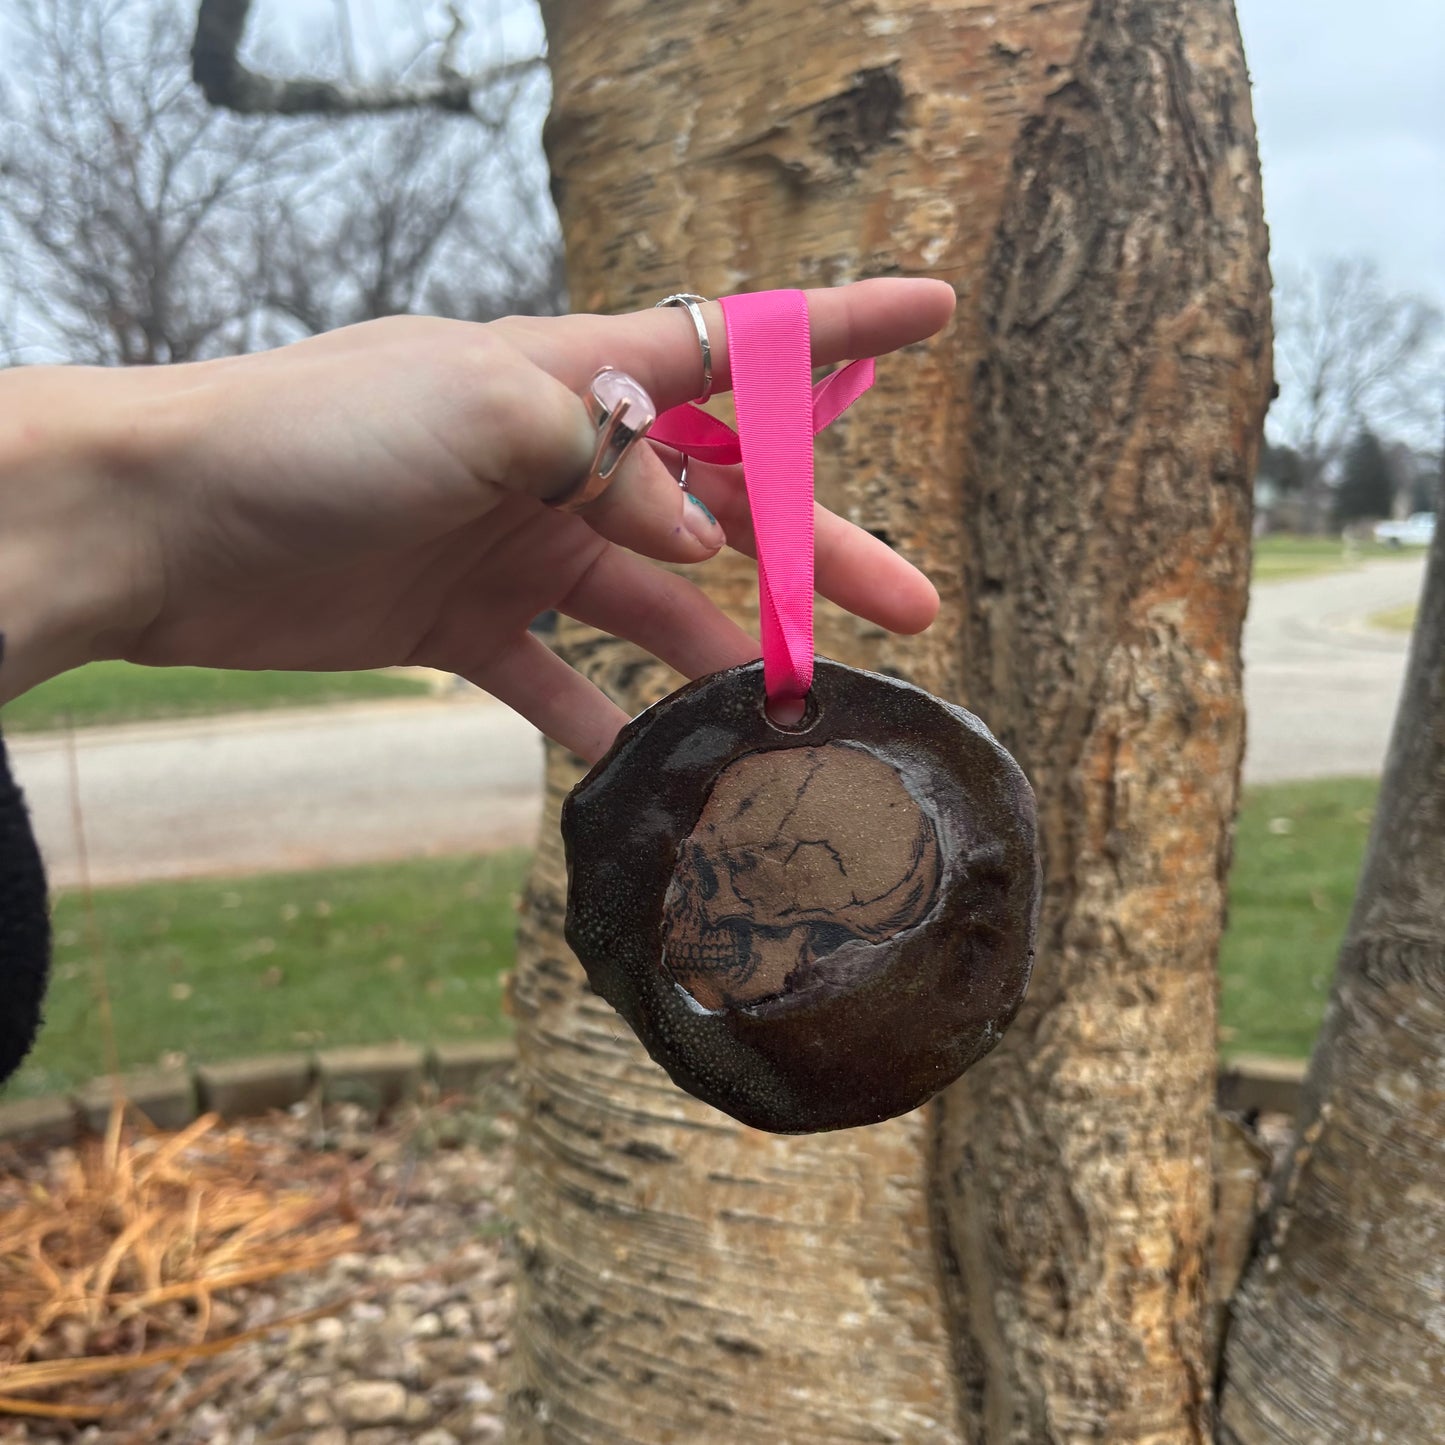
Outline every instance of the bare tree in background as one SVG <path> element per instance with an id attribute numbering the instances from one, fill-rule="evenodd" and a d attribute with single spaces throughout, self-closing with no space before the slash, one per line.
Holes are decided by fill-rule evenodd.
<path id="1" fill-rule="evenodd" d="M 349 124 L 234 116 L 209 105 L 190 80 L 192 9 L 171 0 L 12 0 L 4 7 L 20 39 L 14 76 L 0 93 L 0 340 L 11 354 L 115 364 L 181 361 L 243 351 L 385 314 L 422 310 L 482 319 L 509 311 L 554 312 L 563 301 L 559 247 L 540 160 L 528 169 L 515 122 L 527 80 L 519 75 L 485 118 L 422 110 Z"/>
<path id="2" fill-rule="evenodd" d="M 1318 529 L 1328 512 L 1326 478 L 1330 465 L 1341 457 L 1350 437 L 1366 427 L 1384 437 L 1419 434 L 1439 412 L 1442 382 L 1438 342 L 1442 331 L 1440 312 L 1420 298 L 1390 291 L 1371 261 L 1341 258 L 1316 271 L 1284 270 L 1277 280 L 1276 351 L 1279 397 L 1269 420 L 1275 440 L 1292 446 L 1299 453 L 1306 529 Z"/>
<path id="3" fill-rule="evenodd" d="M 197 100 L 175 62 L 184 52 L 184 37 L 174 10 L 158 4 L 120 24 L 121 5 L 68 0 L 22 0 L 9 8 L 21 38 L 19 56 L 25 89 L 12 80 L 4 96 L 0 152 L 0 209 L 6 278 L 21 302 L 12 324 L 73 360 L 118 363 L 164 362 L 241 349 L 253 340 L 248 292 L 255 275 L 243 227 L 273 173 L 288 166 L 302 138 L 221 117 Z"/>

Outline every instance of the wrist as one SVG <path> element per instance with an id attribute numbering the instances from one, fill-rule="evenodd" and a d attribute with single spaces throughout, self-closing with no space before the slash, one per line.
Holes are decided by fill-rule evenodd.
<path id="1" fill-rule="evenodd" d="M 5 638 L 0 664 L 0 704 L 45 680 L 89 660 L 123 651 L 125 638 L 143 623 L 147 602 L 148 544 L 144 503 L 121 460 L 127 434 L 124 373 L 73 367 L 33 367 L 0 372 L 0 632 Z"/>

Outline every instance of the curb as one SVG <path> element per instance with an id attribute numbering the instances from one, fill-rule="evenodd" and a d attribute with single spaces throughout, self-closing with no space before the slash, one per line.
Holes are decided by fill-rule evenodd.
<path id="1" fill-rule="evenodd" d="M 103 1132 L 117 1093 L 162 1130 L 180 1129 L 202 1113 L 213 1112 L 228 1120 L 259 1116 L 303 1102 L 318 1088 L 323 1101 L 358 1103 L 379 1114 L 430 1089 L 443 1094 L 467 1092 L 515 1064 L 517 1053 L 513 1039 L 447 1042 L 431 1046 L 390 1044 L 279 1054 L 163 1072 L 153 1071 L 96 1079 L 71 1093 L 0 1104 L 0 1144 L 54 1146 L 69 1144 L 87 1134 Z M 1217 1094 L 1219 1108 L 1225 1112 L 1298 1114 L 1306 1062 L 1240 1054 L 1220 1064 Z"/>
<path id="2" fill-rule="evenodd" d="M 1217 1088 L 1218 1103 L 1222 1112 L 1245 1114 L 1252 1112 L 1284 1114 L 1293 1119 L 1298 1115 L 1308 1063 L 1303 1060 L 1282 1059 L 1259 1055 L 1239 1054 L 1221 1062 Z"/>
<path id="3" fill-rule="evenodd" d="M 515 1043 L 506 1039 L 451 1042 L 430 1047 L 402 1044 L 363 1046 L 242 1059 L 172 1071 L 151 1071 L 95 1079 L 68 1094 L 0 1103 L 0 1144 L 56 1147 L 104 1131 L 115 1099 L 120 1096 L 161 1130 L 177 1130 L 208 1111 L 230 1121 L 286 1109 L 311 1097 L 316 1090 L 326 1102 L 353 1102 L 380 1114 L 429 1090 L 450 1094 L 472 1090 L 516 1062 Z"/>

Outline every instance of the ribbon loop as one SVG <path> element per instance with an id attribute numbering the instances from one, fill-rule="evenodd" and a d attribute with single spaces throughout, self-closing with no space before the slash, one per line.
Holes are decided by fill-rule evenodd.
<path id="1" fill-rule="evenodd" d="M 661 443 L 694 459 L 720 465 L 733 465 L 743 460 L 738 434 L 733 428 L 698 405 L 687 403 L 661 413 L 648 434 L 650 440 Z M 875 383 L 875 362 L 872 357 L 847 363 L 813 387 L 812 430 L 816 436 L 839 417 Z"/>
<path id="2" fill-rule="evenodd" d="M 814 436 L 840 416 L 874 383 L 874 362 L 870 358 L 848 364 L 813 387 L 811 380 L 811 347 L 806 298 L 801 291 L 787 290 L 722 297 L 738 431 L 693 404 L 676 407 L 658 417 L 649 438 L 699 460 L 721 465 L 742 464 L 757 546 L 762 644 L 766 693 L 770 704 L 804 699 L 812 684 L 814 658 Z"/>

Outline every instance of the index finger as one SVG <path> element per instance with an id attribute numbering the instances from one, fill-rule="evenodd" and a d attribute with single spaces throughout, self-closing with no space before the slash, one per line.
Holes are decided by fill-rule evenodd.
<path id="1" fill-rule="evenodd" d="M 650 393 L 660 411 L 691 400 L 700 394 L 703 376 L 699 342 L 690 318 L 680 306 L 607 316 L 581 315 L 547 318 L 510 318 L 493 324 L 506 329 L 508 339 L 540 366 L 579 392 L 600 366 L 615 366 L 635 377 Z M 837 287 L 807 290 L 813 364 L 820 365 L 884 354 L 938 333 L 951 317 L 957 298 L 947 282 L 921 278 L 877 278 Z M 712 351 L 714 392 L 731 389 L 726 331 L 720 303 L 712 300 L 701 307 Z"/>

